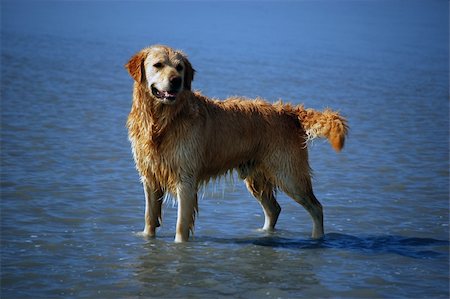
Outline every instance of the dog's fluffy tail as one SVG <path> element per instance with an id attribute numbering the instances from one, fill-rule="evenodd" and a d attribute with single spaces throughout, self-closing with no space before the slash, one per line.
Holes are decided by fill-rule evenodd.
<path id="1" fill-rule="evenodd" d="M 347 120 L 337 112 L 327 109 L 322 112 L 311 109 L 306 109 L 302 106 L 299 106 L 297 113 L 300 121 L 306 133 L 308 141 L 321 137 L 323 138 L 327 138 L 334 149 L 338 152 L 343 148 L 348 130 Z"/>

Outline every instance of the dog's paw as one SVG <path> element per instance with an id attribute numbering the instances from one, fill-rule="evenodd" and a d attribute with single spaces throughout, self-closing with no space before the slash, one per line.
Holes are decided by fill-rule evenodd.
<path id="1" fill-rule="evenodd" d="M 155 232 L 152 232 L 144 230 L 145 231 L 136 232 L 135 235 L 140 237 L 149 238 L 154 238 L 156 236 Z"/>

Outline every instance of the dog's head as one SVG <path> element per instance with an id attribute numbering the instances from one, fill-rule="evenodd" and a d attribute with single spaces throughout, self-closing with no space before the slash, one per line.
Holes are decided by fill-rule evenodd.
<path id="1" fill-rule="evenodd" d="M 146 87 L 153 98 L 165 104 L 171 104 L 175 103 L 177 98 L 183 90 L 191 90 L 191 83 L 193 79 L 195 70 L 192 67 L 185 54 L 166 46 L 156 45 L 142 50 L 131 58 L 125 67 L 136 82 Z"/>

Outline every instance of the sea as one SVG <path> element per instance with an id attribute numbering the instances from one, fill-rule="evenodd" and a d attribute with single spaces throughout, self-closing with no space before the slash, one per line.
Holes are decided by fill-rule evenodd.
<path id="1" fill-rule="evenodd" d="M 437 0 L 205 1 L 0 1 L 1 18 L 1 192 L 0 196 L 1 298 L 449 298 L 449 2 Z M 192 87 L 208 96 L 221 99 L 236 95 L 290 103 L 320 110 L 332 107 L 348 119 L 350 130 L 343 152 L 335 153 L 326 141 L 317 140 L 308 146 L 315 194 L 324 207 L 326 236 L 320 240 L 311 240 L 312 221 L 304 209 L 280 191 L 277 196 L 282 209 L 276 231 L 269 233 L 260 230 L 264 222 L 263 211 L 236 175 L 217 180 L 200 190 L 199 213 L 193 238 L 185 244 L 174 244 L 177 203 L 168 200 L 163 209 L 163 222 L 154 239 L 140 236 L 144 223 L 144 193 L 134 164 L 125 124 L 131 106 L 133 82 L 123 65 L 139 50 L 152 44 L 164 44 L 186 52 L 196 72 Z"/>

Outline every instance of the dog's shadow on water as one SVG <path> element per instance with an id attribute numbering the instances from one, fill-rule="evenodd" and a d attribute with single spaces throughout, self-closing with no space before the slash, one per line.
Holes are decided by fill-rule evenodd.
<path id="1" fill-rule="evenodd" d="M 344 234 L 334 233 L 326 234 L 324 238 L 318 240 L 310 239 L 300 239 L 275 236 L 269 236 L 253 239 L 234 239 L 206 238 L 202 241 L 207 241 L 221 243 L 226 242 L 228 243 L 233 242 L 237 244 L 250 244 L 267 247 L 304 250 L 319 249 L 337 249 L 355 251 L 367 254 L 396 254 L 408 257 L 422 259 L 426 259 L 449 258 L 449 253 L 448 248 L 449 244 L 449 240 L 440 240 L 429 238 L 418 238 L 404 237 L 392 235 L 358 237 Z"/>

